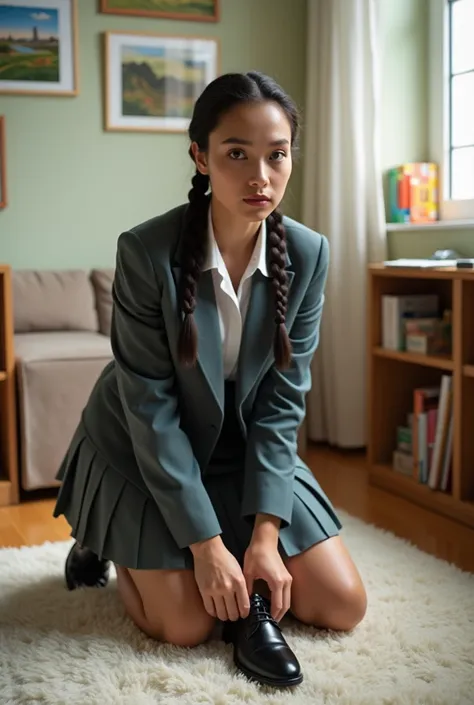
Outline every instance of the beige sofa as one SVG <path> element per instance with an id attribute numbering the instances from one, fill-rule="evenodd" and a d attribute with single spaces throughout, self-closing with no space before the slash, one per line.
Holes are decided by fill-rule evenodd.
<path id="1" fill-rule="evenodd" d="M 93 385 L 103 368 L 113 358 L 110 343 L 110 327 L 112 306 L 111 293 L 114 270 L 109 269 L 55 271 L 23 270 L 13 271 L 13 293 L 18 415 L 20 454 L 20 483 L 24 490 L 54 487 L 59 484 L 54 478 Z"/>

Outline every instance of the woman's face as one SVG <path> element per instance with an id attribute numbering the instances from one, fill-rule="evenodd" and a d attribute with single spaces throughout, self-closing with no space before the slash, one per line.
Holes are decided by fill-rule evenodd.
<path id="1" fill-rule="evenodd" d="M 291 139 L 291 128 L 287 117 L 277 103 L 269 102 L 242 104 L 236 106 L 223 116 L 215 130 L 209 136 L 209 150 L 205 153 L 198 151 L 197 144 L 193 142 L 193 151 L 199 171 L 210 176 L 213 201 L 218 201 L 226 210 L 251 222 L 264 220 L 281 202 L 292 170 Z"/>

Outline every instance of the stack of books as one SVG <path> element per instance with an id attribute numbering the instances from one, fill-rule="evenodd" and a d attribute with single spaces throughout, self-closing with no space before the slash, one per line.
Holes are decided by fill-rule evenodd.
<path id="1" fill-rule="evenodd" d="M 412 162 L 398 165 L 388 170 L 389 202 L 389 215 L 390 221 L 395 223 L 402 222 L 423 223 L 436 221 L 438 217 L 438 167 L 436 163 L 430 162 Z"/>
<path id="2" fill-rule="evenodd" d="M 393 454 L 393 470 L 410 475 L 419 482 L 425 484 L 434 490 L 446 491 L 449 489 L 452 470 L 453 422 L 452 385 L 452 375 L 442 375 L 440 386 L 415 388 L 413 395 L 413 410 L 408 414 L 406 425 L 397 428 L 397 446 Z"/>
<path id="3" fill-rule="evenodd" d="M 451 354 L 451 311 L 446 309 L 440 317 L 439 310 L 440 304 L 438 295 L 434 294 L 419 295 L 382 295 L 382 346 L 387 349 L 401 351 L 414 352 L 427 355 Z"/>
<path id="4" fill-rule="evenodd" d="M 412 441 L 413 417 L 413 413 L 408 413 L 406 421 L 406 425 L 397 427 L 397 441 L 396 448 L 393 452 L 393 457 L 392 462 L 394 470 L 402 474 L 412 477 L 414 470 L 413 445 Z"/>
<path id="5" fill-rule="evenodd" d="M 444 310 L 442 318 L 430 317 L 407 319 L 404 320 L 404 331 L 405 351 L 428 355 L 450 355 L 452 352 L 452 310 Z"/>

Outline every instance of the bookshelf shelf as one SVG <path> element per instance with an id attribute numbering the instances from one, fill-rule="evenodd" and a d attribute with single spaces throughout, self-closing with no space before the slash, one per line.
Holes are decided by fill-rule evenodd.
<path id="1" fill-rule="evenodd" d="M 474 502 L 459 502 L 450 493 L 431 489 L 427 486 L 418 482 L 412 478 L 401 474 L 393 470 L 389 464 L 380 464 L 372 466 L 371 473 L 371 483 L 375 486 L 391 491 L 410 500 L 414 501 L 428 509 L 432 509 L 466 525 L 474 527 Z"/>
<path id="2" fill-rule="evenodd" d="M 11 270 L 8 265 L 0 264 L 0 423 L 0 506 L 19 503 L 18 449 L 17 440 L 16 417 L 15 375 L 15 365 L 13 323 L 13 313 L 11 279 Z"/>
<path id="3" fill-rule="evenodd" d="M 0 480 L 0 507 L 2 506 L 11 505 L 11 483 L 7 480 Z"/>
<path id="4" fill-rule="evenodd" d="M 474 219 L 457 220 L 441 220 L 425 223 L 386 223 L 386 229 L 388 232 L 399 231 L 424 231 L 431 232 L 434 230 L 441 230 L 474 229 Z"/>
<path id="5" fill-rule="evenodd" d="M 404 498 L 430 511 L 474 528 L 474 395 L 474 270 L 393 268 L 375 264 L 368 267 L 368 374 L 368 449 L 369 481 L 373 485 Z M 393 452 L 397 446 L 397 428 L 406 425 L 407 414 L 413 411 L 414 390 L 423 387 L 439 387 L 445 375 L 451 376 L 453 431 L 451 472 L 447 490 L 433 489 L 419 480 L 414 468 L 411 476 L 392 468 Z M 382 296 L 388 295 L 434 294 L 438 295 L 441 309 L 452 310 L 452 356 L 430 356 L 382 348 Z"/>
<path id="6" fill-rule="evenodd" d="M 403 362 L 432 367 L 444 370 L 451 371 L 454 369 L 454 364 L 452 359 L 448 356 L 431 356 L 414 353 L 409 353 L 401 351 L 396 351 L 380 347 L 376 347 L 373 352 L 375 356 L 387 358 Z"/>

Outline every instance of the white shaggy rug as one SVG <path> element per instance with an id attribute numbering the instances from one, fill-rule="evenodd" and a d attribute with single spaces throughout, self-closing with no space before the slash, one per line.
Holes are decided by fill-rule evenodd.
<path id="1" fill-rule="evenodd" d="M 216 705 L 311 705 L 472 705 L 474 701 L 474 577 L 417 550 L 406 542 L 339 511 L 344 524 L 342 534 L 367 586 L 369 605 L 365 620 L 351 633 L 336 633 L 304 628 L 285 618 L 286 637 L 300 660 L 305 677 L 302 685 L 290 691 L 279 691 L 255 685 L 236 672 L 232 662 L 232 647 L 215 640 L 192 650 L 158 644 L 141 633 L 125 615 L 117 594 L 114 575 L 108 588 L 67 592 L 63 582 L 63 563 L 71 541 L 0 551 L 0 701 L 2 705 L 197 705 L 201 703 Z"/>

